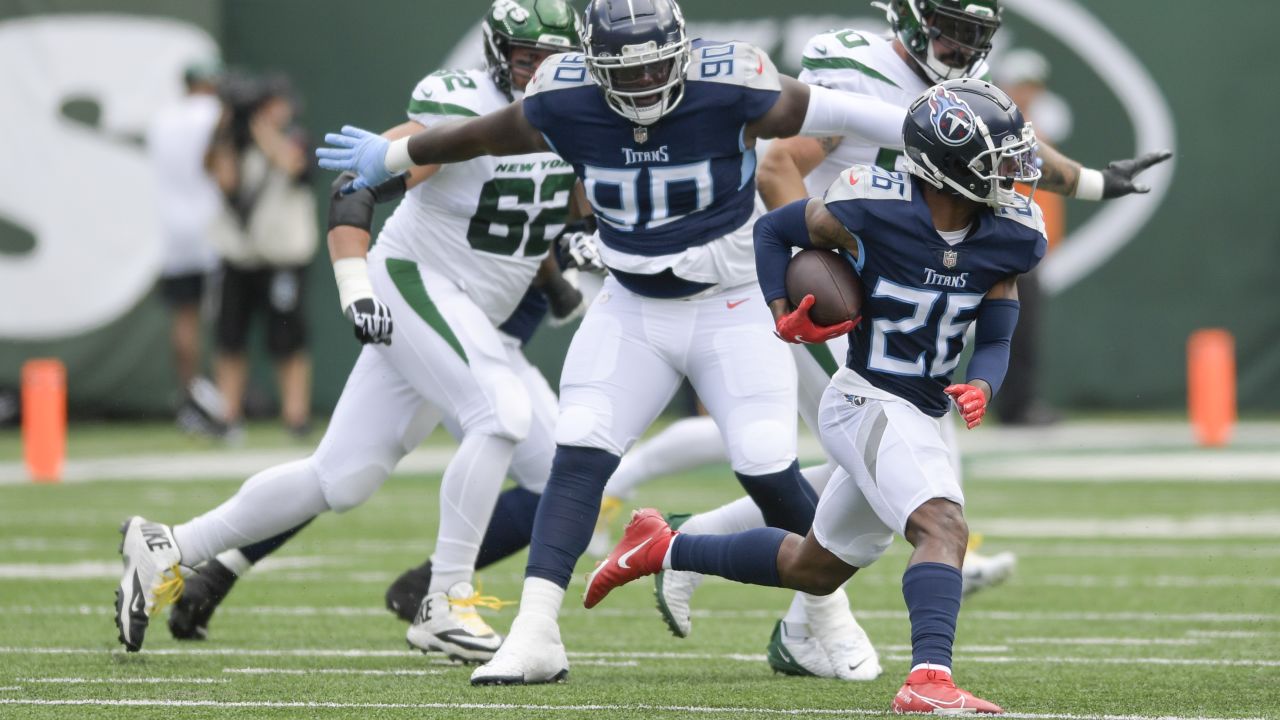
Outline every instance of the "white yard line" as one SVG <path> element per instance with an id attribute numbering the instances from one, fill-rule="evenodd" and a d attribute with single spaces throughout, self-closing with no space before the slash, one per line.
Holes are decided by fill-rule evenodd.
<path id="1" fill-rule="evenodd" d="M 1163 482 L 1225 482 L 1274 483 L 1280 481 L 1280 453 L 1246 452 L 1226 452 L 1218 453 L 1147 453 L 1086 455 L 1076 454 L 1042 454 L 1016 457 L 975 457 L 966 462 L 966 476 L 987 479 L 1014 479 L 1025 481 L 1109 482 L 1117 480 Z"/>
<path id="2" fill-rule="evenodd" d="M 127 684 L 220 684 L 230 682 L 224 678 L 193 678 L 171 677 L 155 677 L 133 678 L 128 677 L 106 678 L 60 677 L 39 678 L 29 677 L 27 678 L 14 678 L 17 682 L 41 684 L 64 684 L 68 685 L 85 684 L 102 684 L 106 685 Z"/>
<path id="3" fill-rule="evenodd" d="M 1182 646 L 1201 645 L 1205 643 L 1208 638 L 1146 638 L 1124 637 L 1067 637 L 1063 638 L 1043 637 L 1007 637 L 1006 642 L 1017 645 L 1068 645 L 1091 646 Z"/>
<path id="4" fill-rule="evenodd" d="M 1104 518 L 985 518 L 976 523 L 986 537 L 1023 537 L 1108 539 L 1139 538 L 1147 540 L 1159 538 L 1180 539 L 1201 538 L 1210 539 L 1255 537 L 1262 538 L 1280 537 L 1280 513 L 1270 512 L 1203 515 L 1178 518 L 1166 516 L 1151 516 Z"/>
<path id="5" fill-rule="evenodd" d="M 959 656 L 966 662 L 985 664 L 1006 664 L 1010 663 L 1043 664 L 1065 663 L 1070 664 L 1167 665 L 1261 667 L 1280 667 L 1280 660 L 1208 658 L 1175 658 L 1145 657 L 1141 658 L 1051 657 L 970 654 L 962 647 Z M 168 656 L 315 657 L 380 658 L 410 658 L 414 655 L 408 650 L 328 649 L 324 648 L 306 649 L 162 648 L 145 651 L 147 655 Z M 760 662 L 766 660 L 766 655 L 750 653 L 714 653 L 601 651 L 597 652 L 570 652 L 568 657 L 589 660 L 678 660 Z M 0 654 L 72 655 L 119 654 L 124 651 L 98 648 L 34 648 L 0 647 Z M 910 661 L 911 655 L 905 654 L 885 654 L 890 661 Z"/>
<path id="6" fill-rule="evenodd" d="M 470 710 L 535 712 L 565 712 L 642 711 L 701 714 L 802 716 L 809 715 L 836 716 L 889 716 L 888 711 L 863 709 L 725 707 L 639 704 L 605 704 L 571 705 L 495 703 L 355 703 L 303 701 L 241 701 L 130 699 L 0 699 L 0 705 L 139 707 L 164 706 L 187 707 L 285 709 L 351 709 Z M 1030 720 L 1264 720 L 1256 717 L 1240 718 L 1219 718 L 1200 716 L 1091 715 L 1035 713 L 1006 713 L 1003 717 Z"/>
<path id="7" fill-rule="evenodd" d="M 971 464 L 971 477 L 1031 479 L 1152 479 L 1195 481 L 1280 481 L 1280 452 L 1275 452 L 1280 424 L 1269 422 L 1244 422 L 1237 424 L 1232 449 L 1198 450 L 1187 422 L 1079 422 L 1044 428 L 1005 428 L 996 426 L 960 436 L 961 446 Z M 296 448 L 219 450 L 95 458 L 70 457 L 64 464 L 63 481 L 73 483 L 106 480 L 152 480 L 171 481 L 246 478 L 263 469 L 307 456 L 308 448 Z M 421 447 L 405 457 L 396 470 L 400 474 L 439 474 L 455 452 L 451 445 Z M 28 483 L 30 478 L 22 461 L 0 462 L 0 485 Z M 823 456 L 817 441 L 806 433 L 801 435 L 799 453 L 806 460 Z M 1114 451 L 1141 447 L 1141 454 L 1085 454 L 1091 450 Z M 1152 452 L 1150 448 L 1167 448 L 1183 452 Z M 1015 457 L 1010 453 L 1023 453 L 1029 457 Z"/>
<path id="8" fill-rule="evenodd" d="M 965 619 L 1004 622 L 1102 622 L 1259 623 L 1280 622 L 1280 613 L 1168 613 L 1125 611 L 1113 612 L 1074 611 L 1004 611 L 964 610 Z M 219 614 L 239 615 L 317 617 L 385 617 L 387 610 L 370 606 L 231 606 L 219 608 Z M 0 615 L 110 616 L 113 612 L 109 604 L 35 606 L 28 605 L 0 606 Z M 693 618 L 731 619 L 777 619 L 778 608 L 728 610 L 692 610 Z M 594 617 L 656 618 L 656 610 L 640 608 L 597 608 L 592 609 L 564 608 L 563 615 L 590 615 Z M 906 610 L 877 610 L 863 609 L 856 612 L 861 619 L 888 620 L 908 619 Z"/>
<path id="9" fill-rule="evenodd" d="M 319 668 L 304 669 L 260 668 L 249 667 L 245 668 L 224 668 L 223 673 L 253 675 L 301 675 L 324 674 L 347 675 L 382 676 L 424 676 L 445 674 L 445 670 L 411 670 L 407 669 L 379 670 L 348 668 Z"/>

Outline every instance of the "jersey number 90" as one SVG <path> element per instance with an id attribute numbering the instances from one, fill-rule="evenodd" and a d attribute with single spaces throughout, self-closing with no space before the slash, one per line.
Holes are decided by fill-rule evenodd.
<path id="1" fill-rule="evenodd" d="M 631 231 L 641 227 L 651 229 L 674 222 L 688 215 L 705 209 L 711 205 L 713 196 L 713 181 L 710 160 L 705 160 L 694 164 L 629 169 L 584 167 L 584 189 L 597 217 L 618 230 Z M 642 198 L 641 189 L 647 189 L 647 194 Z M 684 202 L 675 202 L 679 196 Z M 675 208 L 687 211 L 678 213 Z"/>

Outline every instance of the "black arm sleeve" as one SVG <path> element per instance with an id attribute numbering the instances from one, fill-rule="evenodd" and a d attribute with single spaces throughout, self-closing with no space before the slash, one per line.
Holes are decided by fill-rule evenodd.
<path id="1" fill-rule="evenodd" d="M 371 230 L 375 204 L 394 201 L 402 197 L 406 191 L 406 175 L 398 175 L 375 188 L 364 188 L 348 194 L 343 194 L 340 189 L 356 177 L 353 173 L 347 172 L 340 174 L 331 186 L 327 228 L 331 230 L 339 226 L 351 226 L 367 231 Z"/>

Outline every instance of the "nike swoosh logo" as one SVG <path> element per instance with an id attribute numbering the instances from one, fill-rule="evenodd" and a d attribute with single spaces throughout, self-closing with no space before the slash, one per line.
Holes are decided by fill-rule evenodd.
<path id="1" fill-rule="evenodd" d="M 649 543 L 653 539 L 648 537 L 645 541 L 620 556 L 617 562 L 618 566 L 624 569 L 631 569 L 627 561 L 635 554 Z"/>
<path id="2" fill-rule="evenodd" d="M 854 186 L 858 183 L 858 177 L 855 175 L 850 175 L 849 185 Z"/>
<path id="3" fill-rule="evenodd" d="M 727 301 L 726 304 L 727 308 L 731 310 L 748 301 L 749 297 L 748 299 L 744 299 L 735 301 Z"/>

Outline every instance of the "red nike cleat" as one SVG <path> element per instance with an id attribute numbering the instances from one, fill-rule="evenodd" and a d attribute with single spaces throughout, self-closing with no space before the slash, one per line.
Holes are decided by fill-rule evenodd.
<path id="1" fill-rule="evenodd" d="M 633 512 L 631 520 L 624 530 L 621 540 L 608 556 L 587 576 L 587 584 L 584 596 L 584 606 L 589 609 L 598 604 L 615 588 L 642 577 L 660 572 L 668 547 L 676 534 L 656 509 L 647 508 Z"/>
<path id="2" fill-rule="evenodd" d="M 892 708 L 895 713 L 965 714 L 972 713 L 1003 714 L 1003 709 L 995 704 L 977 697 L 955 685 L 950 675 L 942 670 L 920 668 L 910 673 L 904 684 L 893 699 Z"/>

